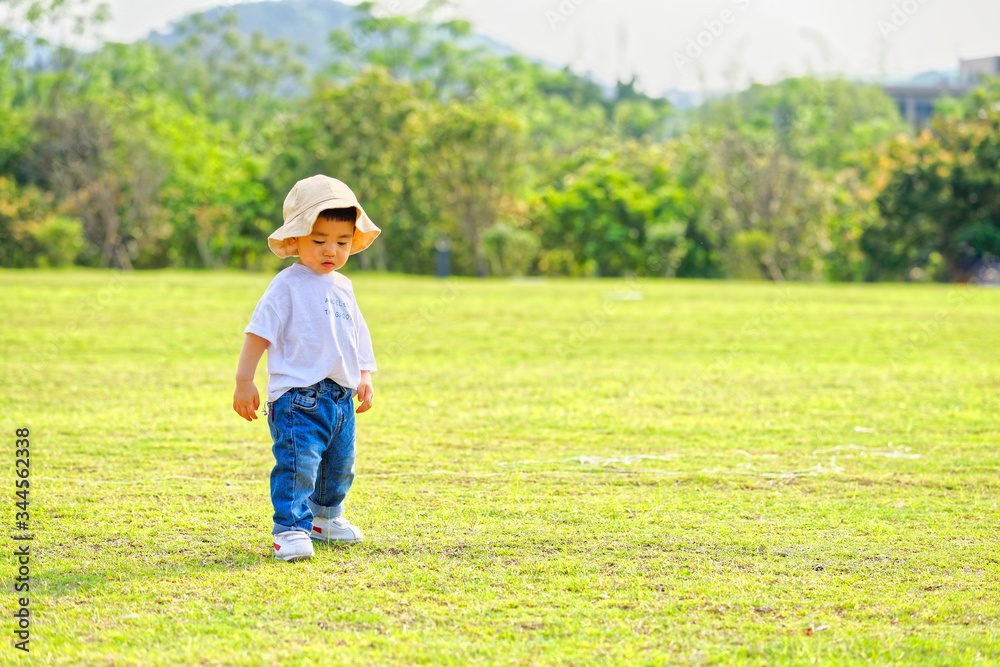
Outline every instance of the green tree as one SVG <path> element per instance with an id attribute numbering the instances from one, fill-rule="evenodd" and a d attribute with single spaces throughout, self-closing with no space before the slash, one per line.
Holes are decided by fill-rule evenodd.
<path id="1" fill-rule="evenodd" d="M 776 149 L 789 156 L 823 170 L 836 170 L 853 165 L 864 154 L 900 133 L 909 133 L 909 128 L 899 114 L 896 104 L 880 87 L 853 83 L 841 79 L 823 80 L 812 77 L 788 78 L 772 85 L 754 84 L 741 93 L 708 103 L 697 111 L 699 123 L 709 127 L 725 127 L 756 139 L 763 137 L 774 143 Z"/>
<path id="2" fill-rule="evenodd" d="M 597 151 L 579 155 L 567 168 L 559 181 L 543 189 L 533 201 L 532 212 L 533 225 L 542 242 L 538 270 L 547 274 L 618 276 L 626 274 L 659 275 L 674 275 L 689 247 L 685 234 L 688 215 L 686 196 L 670 169 L 671 155 L 661 146 L 646 147 L 633 142 L 623 146 L 619 152 Z"/>
<path id="3" fill-rule="evenodd" d="M 690 257 L 700 261 L 680 267 L 684 276 L 694 268 L 705 275 L 758 276 L 771 280 L 832 278 L 846 280 L 862 279 L 866 269 L 859 239 L 877 217 L 870 186 L 880 173 L 871 157 L 890 138 L 906 129 L 892 100 L 877 88 L 836 80 L 823 80 L 807 77 L 790 79 L 769 86 L 755 85 L 736 95 L 708 103 L 696 112 L 697 118 L 678 141 L 686 155 L 685 178 L 700 205 L 688 235 L 703 249 Z"/>
<path id="4" fill-rule="evenodd" d="M 483 233 L 483 244 L 491 276 L 526 276 L 536 260 L 540 245 L 538 237 L 528 230 L 516 227 L 506 222 L 497 222 Z"/>
<path id="5" fill-rule="evenodd" d="M 734 132 L 716 132 L 700 136 L 692 142 L 702 154 L 699 158 L 703 172 L 695 193 L 701 207 L 700 238 L 712 247 L 725 275 L 742 278 L 761 278 L 778 281 L 789 279 L 818 279 L 823 277 L 825 255 L 831 250 L 829 230 L 834 211 L 833 204 L 835 184 L 807 164 L 782 152 L 775 143 L 765 140 L 756 141 Z"/>
<path id="6" fill-rule="evenodd" d="M 452 101 L 432 105 L 426 114 L 413 118 L 409 128 L 417 140 L 410 144 L 411 183 L 424 185 L 419 195 L 424 201 L 424 209 L 437 208 L 436 228 L 453 237 L 456 271 L 486 276 L 488 269 L 482 238 L 486 229 L 517 212 L 516 198 L 522 189 L 522 158 L 524 143 L 524 127 L 516 113 L 479 102 L 469 104 Z"/>
<path id="7" fill-rule="evenodd" d="M 876 198 L 881 217 L 863 236 L 863 247 L 870 261 L 869 279 L 918 279 L 925 276 L 941 280 L 968 280 L 983 262 L 995 261 L 1000 255 L 1000 134 L 1000 84 L 994 81 L 970 94 L 949 114 L 935 118 L 930 127 L 914 139 L 901 137 L 890 146 L 891 176 Z"/>
<path id="8" fill-rule="evenodd" d="M 20 268 L 39 266 L 61 266 L 73 263 L 84 247 L 82 224 L 77 220 L 61 216 L 54 209 L 51 196 L 32 186 L 19 187 L 13 179 L 0 176 L 0 237 L 5 240 L 0 246 L 0 266 Z"/>
<path id="9" fill-rule="evenodd" d="M 230 11 L 224 13 L 216 20 L 210 20 L 201 14 L 195 14 L 180 22 L 174 29 L 181 42 L 172 49 L 155 48 L 161 71 L 160 85 L 194 113 L 207 116 L 211 121 L 224 123 L 254 150 L 265 150 L 271 128 L 279 116 L 292 110 L 306 93 L 306 69 L 300 58 L 300 50 L 284 40 L 270 40 L 258 31 L 248 35 L 239 28 L 237 13 Z"/>
<path id="10" fill-rule="evenodd" d="M 242 144 L 226 126 L 186 111 L 179 103 L 156 94 L 135 100 L 133 130 L 145 138 L 145 143 L 160 165 L 166 165 L 156 203 L 166 225 L 163 241 L 145 252 L 140 263 L 147 266 L 183 266 L 217 268 L 229 265 L 248 267 L 257 266 L 271 257 L 265 243 L 261 243 L 280 219 L 271 215 L 266 190 L 260 178 L 266 167 L 266 158 L 245 152 Z"/>

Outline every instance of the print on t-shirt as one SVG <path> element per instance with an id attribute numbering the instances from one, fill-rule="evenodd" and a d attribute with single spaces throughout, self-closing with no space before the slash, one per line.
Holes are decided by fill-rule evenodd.
<path id="1" fill-rule="evenodd" d="M 326 308 L 324 308 L 324 312 L 328 315 L 331 313 L 331 309 L 337 307 L 346 309 L 347 305 L 340 299 L 327 297 L 325 301 Z M 341 311 L 334 311 L 335 318 L 350 321 L 351 317 L 349 313 Z"/>

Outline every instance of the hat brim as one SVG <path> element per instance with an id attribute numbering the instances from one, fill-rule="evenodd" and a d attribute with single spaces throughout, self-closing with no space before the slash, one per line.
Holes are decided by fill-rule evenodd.
<path id="1" fill-rule="evenodd" d="M 296 243 L 291 240 L 298 237 L 307 236 L 312 233 L 312 228 L 318 216 L 323 210 L 339 208 L 355 207 L 358 213 L 355 223 L 355 230 L 349 255 L 356 254 L 368 248 L 380 233 L 380 229 L 373 223 L 359 204 L 353 200 L 331 198 L 320 201 L 306 209 L 294 218 L 288 220 L 277 230 L 268 237 L 269 248 L 280 258 L 298 256 Z"/>

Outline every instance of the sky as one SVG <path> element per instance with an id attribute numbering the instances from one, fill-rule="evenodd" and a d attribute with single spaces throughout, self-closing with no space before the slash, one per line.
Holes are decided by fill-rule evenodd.
<path id="1" fill-rule="evenodd" d="M 742 88 L 752 81 L 770 83 L 795 74 L 842 75 L 852 78 L 904 78 L 924 71 L 957 68 L 959 59 L 1000 55 L 1000 0 L 502 0 L 453 0 L 449 13 L 471 21 L 475 29 L 523 53 L 610 82 L 636 77 L 639 88 L 653 95 L 672 90 L 705 91 Z M 109 39 L 131 41 L 188 13 L 220 5 L 238 4 L 239 0 L 109 0 L 115 18 L 106 35 Z M 422 0 L 391 0 L 380 3 L 388 13 L 408 13 L 422 4 Z"/>

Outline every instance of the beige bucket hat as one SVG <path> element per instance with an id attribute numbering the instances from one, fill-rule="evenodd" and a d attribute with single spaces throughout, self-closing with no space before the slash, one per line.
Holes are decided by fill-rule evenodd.
<path id="1" fill-rule="evenodd" d="M 320 212 L 326 209 L 337 208 L 356 207 L 357 215 L 350 254 L 355 254 L 367 248 L 380 233 L 380 229 L 368 218 L 351 189 L 341 181 L 324 175 L 316 175 L 297 182 L 285 199 L 283 207 L 284 225 L 268 237 L 268 246 L 278 257 L 285 258 L 297 255 L 296 246 L 289 241 L 295 237 L 308 236 Z"/>

